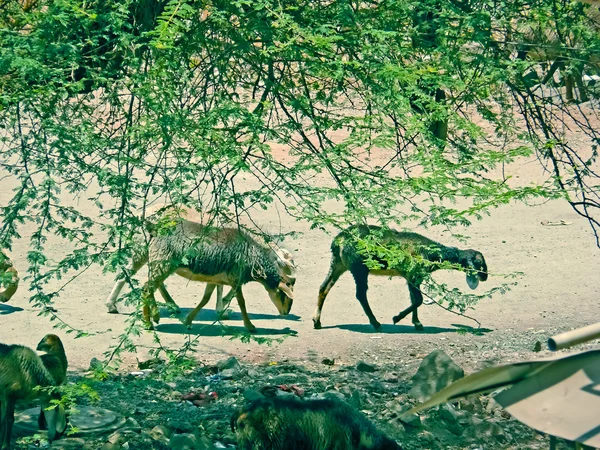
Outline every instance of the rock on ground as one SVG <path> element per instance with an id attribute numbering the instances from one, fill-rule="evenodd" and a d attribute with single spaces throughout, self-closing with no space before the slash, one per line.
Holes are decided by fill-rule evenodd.
<path id="1" fill-rule="evenodd" d="M 464 370 L 454 362 L 446 353 L 441 350 L 435 350 L 422 360 L 418 370 L 412 379 L 412 387 L 409 393 L 410 396 L 418 401 L 424 401 L 432 395 L 438 392 L 460 378 L 464 377 Z"/>

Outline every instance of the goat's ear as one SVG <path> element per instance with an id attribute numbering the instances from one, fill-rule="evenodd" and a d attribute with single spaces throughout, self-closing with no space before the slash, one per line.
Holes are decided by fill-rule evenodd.
<path id="1" fill-rule="evenodd" d="M 283 282 L 280 282 L 278 288 L 283 292 L 291 299 L 293 300 L 294 299 L 294 295 L 292 290 L 288 285 Z"/>

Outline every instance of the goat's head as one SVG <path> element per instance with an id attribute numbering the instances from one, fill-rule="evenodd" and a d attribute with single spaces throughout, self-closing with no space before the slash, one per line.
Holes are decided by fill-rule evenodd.
<path id="1" fill-rule="evenodd" d="M 292 254 L 287 249 L 282 248 L 274 250 L 280 278 L 280 281 L 276 289 L 269 290 L 269 296 L 281 315 L 286 315 L 290 312 L 293 302 L 293 289 L 296 279 L 296 268 Z"/>
<path id="2" fill-rule="evenodd" d="M 48 334 L 42 338 L 42 339 L 38 344 L 36 348 L 37 352 L 44 352 L 50 354 L 57 354 L 64 353 L 64 348 L 62 342 L 58 336 L 53 334 Z"/>
<path id="3" fill-rule="evenodd" d="M 470 249 L 462 251 L 461 265 L 467 270 L 466 279 L 468 285 L 471 289 L 475 289 L 478 287 L 479 281 L 486 281 L 488 277 L 487 266 L 483 255 L 481 252 Z"/>

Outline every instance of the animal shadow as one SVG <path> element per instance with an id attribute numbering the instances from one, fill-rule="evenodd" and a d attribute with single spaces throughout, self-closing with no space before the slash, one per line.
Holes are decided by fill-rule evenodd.
<path id="1" fill-rule="evenodd" d="M 211 337 L 224 336 L 234 336 L 244 334 L 249 334 L 244 326 L 231 326 L 224 324 L 215 324 L 211 323 L 205 324 L 196 324 L 191 329 L 187 329 L 182 323 L 171 324 L 161 324 L 155 325 L 155 331 L 170 334 L 189 334 L 199 336 Z M 256 332 L 252 335 L 257 336 L 274 336 L 297 335 L 297 331 L 286 327 L 282 329 L 275 329 L 271 328 L 257 327 Z"/>
<path id="2" fill-rule="evenodd" d="M 290 313 L 286 316 L 282 316 L 275 314 L 251 313 L 249 311 L 248 316 L 253 320 L 259 320 L 278 319 L 282 320 L 299 321 L 301 317 Z M 212 322 L 218 319 L 216 310 L 207 308 L 203 308 L 199 313 L 194 320 L 194 322 L 201 321 Z M 237 311 L 231 311 L 227 319 L 222 321 L 226 323 L 232 321 L 241 321 L 242 319 L 241 313 Z M 193 308 L 181 308 L 180 318 L 184 318 Z M 166 316 L 170 313 L 168 310 L 164 311 L 161 307 L 161 316 L 164 312 Z"/>
<path id="3" fill-rule="evenodd" d="M 321 329 L 336 328 L 361 333 L 375 334 L 379 333 L 388 334 L 432 334 L 451 333 L 470 332 L 464 329 L 466 328 L 472 328 L 462 325 L 453 325 L 455 328 L 428 326 L 424 326 L 424 329 L 420 331 L 415 330 L 414 325 L 402 325 L 382 324 L 380 330 L 375 330 L 372 325 L 368 324 L 341 324 L 343 325 L 325 326 Z M 487 332 L 492 330 L 483 329 Z M 477 330 L 482 332 L 482 329 Z"/>
<path id="4" fill-rule="evenodd" d="M 22 311 L 23 311 L 23 308 L 10 305 L 6 304 L 0 304 L 0 315 L 6 315 L 17 312 Z"/>

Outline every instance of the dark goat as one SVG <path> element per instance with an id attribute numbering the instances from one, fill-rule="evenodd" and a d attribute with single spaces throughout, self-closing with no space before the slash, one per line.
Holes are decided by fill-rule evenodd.
<path id="1" fill-rule="evenodd" d="M 237 229 L 213 227 L 186 220 L 178 220 L 168 234 L 155 236 L 150 240 L 148 258 L 149 278 L 143 289 L 144 304 L 143 311 L 144 320 L 148 328 L 153 328 L 150 320 L 151 310 L 154 321 L 158 323 L 159 315 L 154 296 L 155 290 L 161 286 L 167 277 L 174 273 L 193 281 L 201 281 L 209 283 L 202 301 L 186 318 L 184 322 L 189 325 L 195 316 L 208 301 L 215 285 L 231 285 L 236 295 L 245 327 L 250 331 L 256 330 L 248 316 L 242 291 L 242 285 L 254 281 L 262 284 L 281 315 L 288 315 L 293 302 L 293 286 L 295 282 L 295 273 L 294 266 L 282 253 L 261 245 L 246 234 Z"/>
<path id="2" fill-rule="evenodd" d="M 275 397 L 257 400 L 237 411 L 231 418 L 231 427 L 238 439 L 238 449 L 245 450 L 401 450 L 400 446 L 376 429 L 360 412 L 343 402 L 336 400 L 309 400 L 283 399 Z"/>
<path id="3" fill-rule="evenodd" d="M 373 326 L 377 329 L 381 326 L 372 312 L 367 299 L 368 275 L 401 276 L 407 280 L 412 305 L 398 314 L 392 318 L 394 325 L 412 312 L 412 322 L 417 330 L 422 330 L 424 326 L 419 322 L 417 309 L 424 302 L 420 287 L 426 275 L 441 268 L 441 263 L 446 262 L 458 265 L 466 271 L 468 284 L 472 289 L 476 288 L 480 280 L 484 282 L 488 278 L 487 267 L 483 254 L 475 250 L 461 250 L 455 247 L 448 247 L 413 232 L 401 232 L 376 226 L 359 225 L 348 228 L 337 235 L 331 245 L 332 258 L 329 272 L 319 290 L 318 305 L 313 317 L 313 322 L 316 329 L 321 328 L 321 311 L 327 295 L 342 274 L 349 270 L 353 275 L 356 286 L 356 296 Z M 358 248 L 357 239 L 368 239 L 373 237 L 381 247 L 389 250 L 396 249 L 406 254 L 407 258 L 401 260 L 390 267 L 387 261 L 374 255 L 367 255 Z M 366 265 L 369 259 L 379 265 L 380 269 L 371 269 Z"/>
<path id="4" fill-rule="evenodd" d="M 49 387 L 61 385 L 65 380 L 68 363 L 62 343 L 57 335 L 49 334 L 44 337 L 37 346 L 37 350 L 46 353 L 39 357 L 32 349 L 19 345 L 8 345 L 0 344 L 0 449 L 9 450 L 14 418 L 14 409 L 17 401 L 40 398 L 42 406 L 38 422 L 42 429 L 47 425 L 49 441 L 59 438 L 66 429 L 66 417 L 63 407 L 60 405 L 50 410 L 46 410 L 50 405 L 50 401 L 55 398 L 60 398 L 58 394 L 37 390 L 36 387 Z"/>

